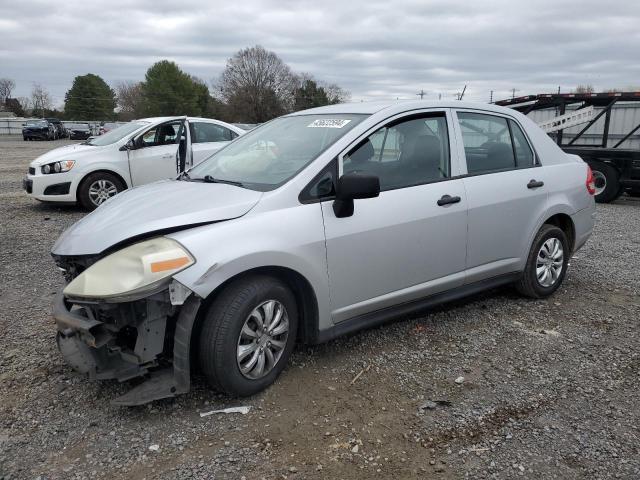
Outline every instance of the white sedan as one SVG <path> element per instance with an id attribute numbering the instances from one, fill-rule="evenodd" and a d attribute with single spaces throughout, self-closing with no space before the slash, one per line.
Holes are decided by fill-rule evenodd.
<path id="1" fill-rule="evenodd" d="M 217 120 L 187 117 L 157 117 L 132 121 L 84 143 L 69 145 L 52 150 L 32 161 L 23 185 L 28 195 L 38 200 L 46 202 L 77 203 L 88 209 L 94 209 L 109 198 L 125 189 L 173 177 L 203 160 L 235 138 L 245 133 L 243 129 Z"/>

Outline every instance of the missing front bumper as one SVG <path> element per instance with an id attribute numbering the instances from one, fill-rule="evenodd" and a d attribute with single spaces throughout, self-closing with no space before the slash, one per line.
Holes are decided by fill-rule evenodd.
<path id="1" fill-rule="evenodd" d="M 179 309 L 170 305 L 167 291 L 150 298 L 137 305 L 126 304 L 105 306 L 111 312 L 122 308 L 128 315 L 119 310 L 110 318 L 114 322 L 104 322 L 95 313 L 96 307 L 68 305 L 61 293 L 56 297 L 53 314 L 58 330 L 57 340 L 59 349 L 68 364 L 77 371 L 97 380 L 114 379 L 122 382 L 136 377 L 144 376 L 148 379 L 111 403 L 118 405 L 138 405 L 188 392 L 190 388 L 190 344 L 191 334 L 201 299 L 192 294 Z M 132 334 L 131 328 L 136 330 L 135 343 L 132 338 L 123 338 L 122 332 Z"/>

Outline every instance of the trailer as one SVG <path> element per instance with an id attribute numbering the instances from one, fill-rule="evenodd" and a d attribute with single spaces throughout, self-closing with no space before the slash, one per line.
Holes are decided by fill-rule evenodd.
<path id="1" fill-rule="evenodd" d="M 512 98 L 495 102 L 498 105 L 512 108 L 530 116 L 539 111 L 552 112 L 552 116 L 538 123 L 556 142 L 565 152 L 578 155 L 591 166 L 594 176 L 596 191 L 596 202 L 607 203 L 613 201 L 625 192 L 632 196 L 640 196 L 640 148 L 633 148 L 640 137 L 640 115 L 635 116 L 633 123 L 626 125 L 626 131 L 613 135 L 611 131 L 612 120 L 622 106 L 632 106 L 640 113 L 640 92 L 607 92 L 597 93 L 538 94 Z"/>

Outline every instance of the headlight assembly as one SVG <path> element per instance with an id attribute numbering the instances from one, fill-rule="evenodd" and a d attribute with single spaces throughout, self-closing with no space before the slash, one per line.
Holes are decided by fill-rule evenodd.
<path id="1" fill-rule="evenodd" d="M 72 160 L 64 160 L 62 161 L 56 162 L 44 165 L 40 168 L 43 174 L 61 173 L 66 172 L 72 169 L 76 162 Z"/>
<path id="2" fill-rule="evenodd" d="M 63 292 L 66 297 L 85 299 L 101 299 L 107 301 L 119 301 L 132 300 L 146 296 L 165 287 L 170 282 L 171 276 L 187 268 L 196 262 L 189 252 L 176 241 L 163 237 L 159 237 L 141 242 L 122 249 L 100 260 L 88 268 L 67 285 Z"/>

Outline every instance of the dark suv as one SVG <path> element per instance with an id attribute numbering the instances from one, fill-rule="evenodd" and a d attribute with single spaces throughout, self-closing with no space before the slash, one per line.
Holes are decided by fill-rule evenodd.
<path id="1" fill-rule="evenodd" d="M 38 119 L 34 120 L 27 120 L 22 129 L 23 139 L 24 141 L 35 139 L 53 140 L 56 135 L 56 127 L 46 119 Z"/>

